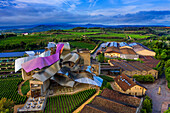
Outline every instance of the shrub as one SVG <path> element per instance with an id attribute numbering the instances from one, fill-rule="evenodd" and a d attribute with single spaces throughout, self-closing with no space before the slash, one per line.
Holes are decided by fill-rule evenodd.
<path id="1" fill-rule="evenodd" d="M 141 113 L 147 113 L 146 110 L 147 109 L 141 109 Z"/>
<path id="2" fill-rule="evenodd" d="M 146 110 L 147 113 L 151 113 L 152 111 L 152 105 L 151 101 L 147 98 L 146 97 L 143 103 L 143 109 L 147 109 Z"/>
<path id="3" fill-rule="evenodd" d="M 104 53 L 103 53 L 99 55 L 98 56 L 98 61 L 102 63 L 103 61 L 104 63 Z"/>
<path id="4" fill-rule="evenodd" d="M 169 109 L 164 112 L 165 113 L 170 113 L 170 108 L 167 108 Z"/>
<path id="5" fill-rule="evenodd" d="M 111 84 L 105 80 L 103 80 L 102 86 L 99 88 L 102 90 L 105 88 L 111 89 L 112 90 Z"/>
<path id="6" fill-rule="evenodd" d="M 14 102 L 9 99 L 3 98 L 0 100 L 0 112 L 3 113 L 7 113 L 12 112 L 12 107 L 14 106 Z"/>
<path id="7" fill-rule="evenodd" d="M 136 81 L 141 82 L 149 82 L 153 83 L 155 80 L 153 76 L 151 75 L 133 75 L 133 77 Z"/>
<path id="8" fill-rule="evenodd" d="M 114 80 L 114 79 L 108 76 L 102 75 L 98 76 L 102 78 L 102 79 L 107 81 L 108 82 L 113 82 Z"/>

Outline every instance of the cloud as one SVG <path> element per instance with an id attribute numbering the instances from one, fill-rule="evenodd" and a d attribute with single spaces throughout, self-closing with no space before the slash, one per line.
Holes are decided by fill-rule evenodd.
<path id="1" fill-rule="evenodd" d="M 16 24 L 43 24 L 62 23 L 90 23 L 109 24 L 131 24 L 146 24 L 150 25 L 157 24 L 166 24 L 170 23 L 170 11 L 142 11 L 135 13 L 131 13 L 123 15 L 115 15 L 111 16 L 97 15 L 90 15 L 92 16 L 86 15 L 82 15 L 74 13 L 71 13 L 67 11 L 63 10 L 58 10 L 54 8 L 49 8 L 39 9 L 33 8 L 35 9 L 29 9 L 19 10 L 18 8 L 17 12 L 7 11 L 3 13 L 2 13 L 0 9 L 0 15 L 2 15 L 2 18 L 0 18 L 0 25 L 9 24 L 15 25 Z M 10 16 L 7 15 L 10 14 Z"/>
<path id="2" fill-rule="evenodd" d="M 115 8 L 101 9 L 95 10 L 90 12 L 90 15 L 101 15 L 110 16 L 120 14 L 126 14 L 131 12 L 135 10 L 134 9 L 137 7 L 135 6 L 125 6 L 127 7 Z"/>
<path id="3" fill-rule="evenodd" d="M 128 4 L 138 2 L 140 0 L 122 0 L 123 4 Z"/>
<path id="4" fill-rule="evenodd" d="M 141 11 L 133 14 L 120 15 L 114 16 L 113 17 L 113 21 L 121 23 L 126 23 L 124 22 L 131 24 L 150 24 L 148 25 L 153 24 L 160 24 L 167 23 L 168 20 L 170 23 L 170 11 Z"/>
<path id="5" fill-rule="evenodd" d="M 133 3 L 129 0 L 125 1 L 126 0 L 117 1 L 119 0 L 105 0 L 101 1 L 97 0 L 45 0 L 0 0 L 0 26 L 3 25 L 35 24 L 62 23 L 89 23 L 112 24 L 168 24 L 169 26 L 170 20 L 170 7 L 167 7 L 169 2 L 168 3 L 164 3 L 160 2 L 159 5 L 150 2 L 154 0 L 150 0 L 145 3 L 141 3 L 141 1 L 137 0 Z"/>
<path id="6" fill-rule="evenodd" d="M 98 0 L 89 0 L 90 4 L 89 3 L 89 8 L 94 7 L 96 4 Z"/>

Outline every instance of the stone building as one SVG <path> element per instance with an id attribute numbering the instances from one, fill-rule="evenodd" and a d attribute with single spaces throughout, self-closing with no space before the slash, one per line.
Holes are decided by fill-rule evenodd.
<path id="1" fill-rule="evenodd" d="M 111 46 L 113 47 L 107 47 L 106 51 L 104 52 L 104 56 L 110 58 L 119 58 L 121 53 L 118 47 L 117 47 Z"/>
<path id="2" fill-rule="evenodd" d="M 142 109 L 143 98 L 134 97 L 129 95 L 123 94 L 114 90 L 110 90 L 105 88 L 101 93 L 101 94 L 95 97 L 90 104 L 84 105 L 86 106 L 82 109 L 81 113 L 140 113 L 141 107 Z"/>
<path id="3" fill-rule="evenodd" d="M 111 66 L 117 66 L 121 68 L 121 72 L 124 74 L 126 74 L 132 77 L 134 75 L 144 75 L 142 76 L 150 74 L 157 79 L 158 77 L 158 71 L 153 69 L 149 67 L 144 64 L 137 61 L 131 61 L 115 60 L 110 60 L 108 61 Z"/>
<path id="4" fill-rule="evenodd" d="M 134 51 L 139 55 L 146 56 L 155 56 L 156 54 L 156 53 L 145 46 L 139 43 L 131 43 L 130 45 L 132 46 Z"/>
<path id="5" fill-rule="evenodd" d="M 130 79 L 129 77 L 124 74 L 122 74 L 118 76 L 113 80 L 115 80 L 114 85 L 114 90 L 116 90 L 122 93 L 128 94 L 130 95 L 141 96 L 145 95 L 145 93 L 147 89 L 143 86 L 139 84 L 139 83 L 134 80 Z"/>

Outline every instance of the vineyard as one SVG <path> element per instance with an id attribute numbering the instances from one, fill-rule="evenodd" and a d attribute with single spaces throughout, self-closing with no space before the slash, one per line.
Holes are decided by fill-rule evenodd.
<path id="1" fill-rule="evenodd" d="M 86 90 L 72 95 L 63 95 L 51 97 L 47 99 L 47 104 L 45 109 L 45 113 L 70 113 L 74 111 L 76 109 L 86 101 L 93 95 L 96 93 L 96 89 L 88 89 L 90 90 Z"/>
<path id="2" fill-rule="evenodd" d="M 8 78 L 10 79 L 0 79 L 0 99 L 3 97 L 13 100 L 15 104 L 21 104 L 25 103 L 25 102 L 27 98 L 26 96 L 22 96 L 18 94 L 17 89 L 18 91 L 18 84 L 23 80 L 20 78 L 14 78 L 16 79 L 12 78 Z"/>

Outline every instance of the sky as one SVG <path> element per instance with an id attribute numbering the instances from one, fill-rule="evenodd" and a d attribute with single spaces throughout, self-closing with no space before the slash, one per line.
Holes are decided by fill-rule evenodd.
<path id="1" fill-rule="evenodd" d="M 55 24 L 62 23 L 83 24 L 93 24 L 116 25 L 170 25 L 170 0 L 0 0 L 0 26 L 9 26 L 24 25 L 28 25 Z"/>

